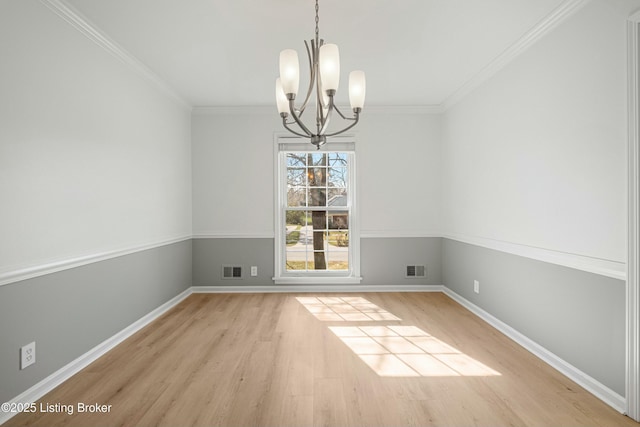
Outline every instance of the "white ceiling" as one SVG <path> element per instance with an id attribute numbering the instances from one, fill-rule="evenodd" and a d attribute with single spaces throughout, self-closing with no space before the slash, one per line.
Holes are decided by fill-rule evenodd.
<path id="1" fill-rule="evenodd" d="M 274 105 L 274 81 L 278 74 L 278 54 L 284 48 L 296 48 L 301 59 L 301 68 L 306 69 L 304 41 L 314 37 L 314 0 L 66 0 L 93 25 L 142 62 L 193 106 Z M 320 37 L 340 46 L 342 73 L 338 101 L 347 103 L 346 84 L 349 70 L 364 69 L 367 77 L 367 105 L 440 105 L 568 0 L 320 0 Z M 306 86 L 307 76 L 302 75 L 301 88 Z"/>

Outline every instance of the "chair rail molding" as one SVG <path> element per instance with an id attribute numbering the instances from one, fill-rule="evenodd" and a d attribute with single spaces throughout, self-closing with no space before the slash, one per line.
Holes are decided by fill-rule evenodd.
<path id="1" fill-rule="evenodd" d="M 584 255 L 566 252 L 547 248 L 537 247 L 519 243 L 485 237 L 446 232 L 441 235 L 444 238 L 503 252 L 528 258 L 601 275 L 623 281 L 627 279 L 627 266 L 625 262 L 614 260 L 598 258 Z"/>
<path id="2" fill-rule="evenodd" d="M 25 265 L 17 266 L 11 269 L 5 270 L 0 269 L 0 287 L 5 285 L 78 267 L 106 260 L 152 249 L 192 239 L 191 234 L 167 238 L 163 238 L 146 242 L 103 250 L 90 251 L 66 258 L 49 260 Z"/>

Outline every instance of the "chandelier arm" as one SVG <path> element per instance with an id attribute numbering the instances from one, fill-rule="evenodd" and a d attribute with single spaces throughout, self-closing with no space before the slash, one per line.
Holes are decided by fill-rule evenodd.
<path id="1" fill-rule="evenodd" d="M 347 120 L 356 120 L 356 118 L 354 117 L 346 117 L 335 104 L 333 105 L 336 111 L 340 116 L 342 119 Z"/>
<path id="2" fill-rule="evenodd" d="M 292 124 L 296 122 L 288 123 L 286 122 L 286 118 L 283 118 L 283 127 L 289 131 L 290 132 L 296 135 L 304 138 L 308 138 L 310 135 L 300 133 L 294 130 L 287 125 Z"/>
<path id="3" fill-rule="evenodd" d="M 300 118 L 295 112 L 294 100 L 292 99 L 290 100 L 289 101 L 289 106 L 291 115 L 295 121 L 305 134 L 309 137 L 313 136 L 313 134 L 305 125 L 301 120 Z"/>
<path id="4" fill-rule="evenodd" d="M 322 129 L 327 119 L 324 114 L 320 92 L 320 84 L 316 81 L 316 95 L 315 99 L 316 111 L 316 129 L 319 135 L 323 133 Z"/>
<path id="5" fill-rule="evenodd" d="M 359 113 L 356 113 L 354 118 L 346 118 L 346 120 L 353 120 L 353 123 L 341 130 L 330 134 L 327 134 L 324 136 L 329 137 L 335 136 L 345 132 L 352 128 L 358 123 L 359 119 Z"/>
<path id="6" fill-rule="evenodd" d="M 324 108 L 329 108 L 329 100 L 325 105 L 323 94 L 322 86 L 320 77 L 317 78 L 316 96 L 318 103 Z M 315 58 L 316 58 L 315 62 L 316 74 L 319 74 L 318 67 L 319 69 L 319 51 L 320 47 L 324 45 L 324 39 L 320 39 L 317 43 L 316 52 Z"/>
<path id="7" fill-rule="evenodd" d="M 330 112 L 330 100 L 325 104 L 323 95 L 323 91 L 321 81 L 319 77 L 316 80 L 316 118 L 318 130 L 319 135 L 325 131 L 319 128 L 326 129 L 326 124 L 329 120 Z M 319 67 L 317 60 L 315 65 L 316 71 L 316 75 L 320 72 L 316 69 Z M 321 46 L 324 40 L 320 40 L 320 44 Z M 325 116 L 325 109 L 328 109 Z M 317 59 L 319 54 L 317 54 L 316 57 Z"/>
<path id="8" fill-rule="evenodd" d="M 331 97 L 329 101 L 329 104 L 326 116 L 325 115 L 324 119 L 322 123 L 322 126 L 318 133 L 322 136 L 326 131 L 329 125 L 331 117 L 332 111 L 333 111 L 335 107 L 333 104 L 333 97 Z"/>
<path id="9" fill-rule="evenodd" d="M 313 84 L 315 80 L 315 69 L 313 61 L 311 52 L 308 44 L 306 40 L 304 41 L 309 63 L 310 73 L 309 85 L 305 99 L 300 109 L 299 109 L 301 117 L 307 105 L 312 93 L 313 89 Z M 312 47 L 314 54 L 316 49 L 312 39 Z"/>

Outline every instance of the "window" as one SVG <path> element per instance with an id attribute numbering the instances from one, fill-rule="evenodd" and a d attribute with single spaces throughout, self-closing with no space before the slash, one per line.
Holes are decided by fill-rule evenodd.
<path id="1" fill-rule="evenodd" d="M 319 151 L 305 140 L 297 138 L 278 137 L 277 142 L 276 237 L 275 241 L 276 265 L 276 283 L 348 283 L 359 282 L 359 236 L 357 232 L 357 223 L 355 201 L 355 154 L 353 138 L 334 138 Z"/>

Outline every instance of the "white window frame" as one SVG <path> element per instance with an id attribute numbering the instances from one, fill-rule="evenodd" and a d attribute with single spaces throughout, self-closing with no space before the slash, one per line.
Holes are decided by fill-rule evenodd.
<path id="1" fill-rule="evenodd" d="M 286 257 L 286 235 L 287 179 L 286 156 L 287 152 L 299 152 L 314 153 L 319 151 L 306 139 L 291 136 L 287 134 L 274 134 L 274 183 L 275 207 L 274 218 L 275 240 L 274 252 L 275 256 L 274 277 L 274 284 L 358 284 L 362 279 L 360 275 L 360 239 L 357 195 L 356 150 L 355 137 L 351 135 L 332 137 L 320 150 L 327 152 L 343 152 L 349 154 L 348 206 L 350 211 L 349 226 L 349 269 L 344 271 L 287 271 L 285 263 Z"/>

